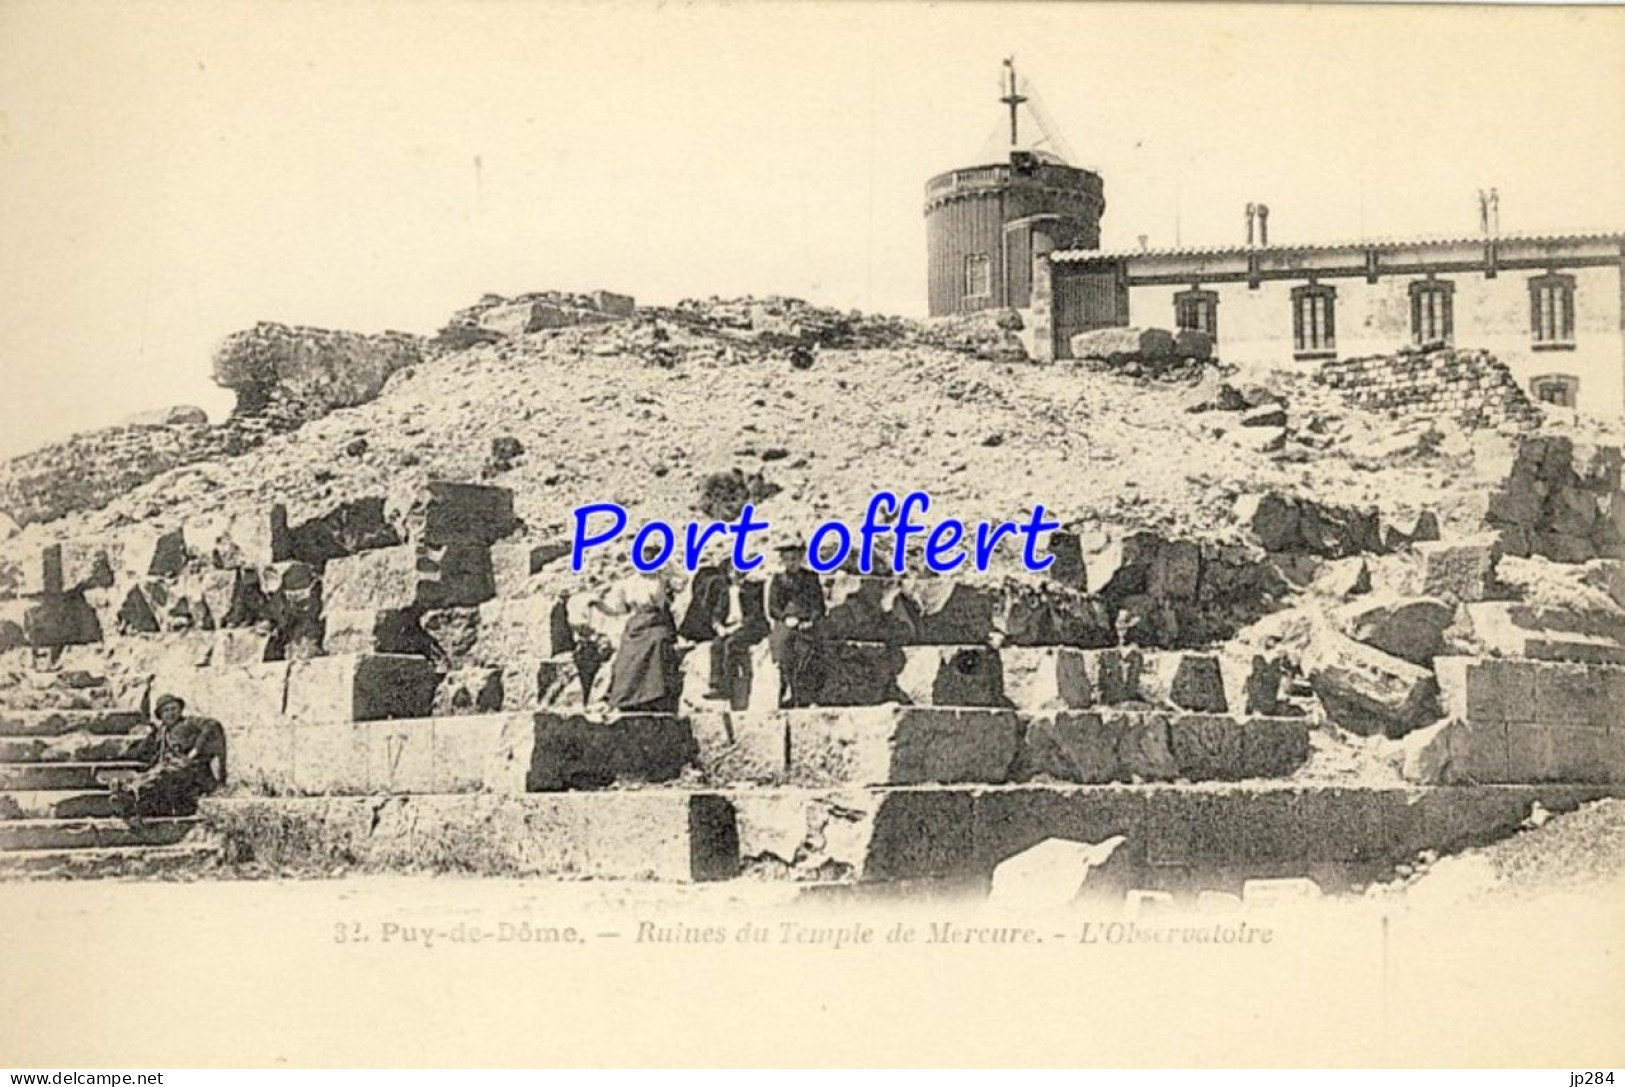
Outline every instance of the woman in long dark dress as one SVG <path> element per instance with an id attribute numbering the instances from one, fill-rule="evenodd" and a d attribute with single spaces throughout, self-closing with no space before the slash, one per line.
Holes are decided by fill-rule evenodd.
<path id="1" fill-rule="evenodd" d="M 647 573 L 639 572 L 617 584 L 603 598 L 591 602 L 591 606 L 604 614 L 627 617 L 613 660 L 607 699 L 610 708 L 622 712 L 676 712 L 682 685 L 681 665 L 676 649 L 677 630 L 672 605 L 675 594 L 674 580 L 661 569 Z"/>

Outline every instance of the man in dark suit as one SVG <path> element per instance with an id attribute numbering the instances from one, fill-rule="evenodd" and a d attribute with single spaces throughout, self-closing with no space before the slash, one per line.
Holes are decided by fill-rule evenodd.
<path id="1" fill-rule="evenodd" d="M 743 708 L 747 701 L 750 672 L 750 647 L 769 635 L 769 624 L 765 614 L 764 587 L 761 581 L 730 565 L 723 576 L 708 583 L 703 597 L 696 596 L 691 609 L 697 627 L 703 624 L 706 633 L 696 640 L 709 640 L 710 670 L 706 698 L 726 701 L 736 708 Z"/>
<path id="2" fill-rule="evenodd" d="M 797 541 L 778 548 L 784 569 L 772 576 L 767 593 L 767 613 L 772 622 L 770 647 L 780 674 L 780 708 L 811 706 L 818 695 L 822 680 L 823 657 L 820 626 L 826 612 L 822 583 L 818 575 L 806 566 L 803 542 Z"/>

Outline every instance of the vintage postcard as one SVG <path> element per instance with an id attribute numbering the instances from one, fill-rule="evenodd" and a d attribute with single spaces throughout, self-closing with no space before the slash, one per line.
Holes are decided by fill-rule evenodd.
<path id="1" fill-rule="evenodd" d="M 18 1084 L 70 1070 L 632 1067 L 1547 1067 L 1558 1085 L 1607 1084 L 1625 1056 L 1625 10 L 1607 6 L 1103 3 L 0 2 L 0 458 L 0 1063 Z"/>

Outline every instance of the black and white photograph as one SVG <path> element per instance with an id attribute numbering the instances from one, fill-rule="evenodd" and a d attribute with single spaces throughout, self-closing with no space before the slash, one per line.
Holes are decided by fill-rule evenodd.
<path id="1" fill-rule="evenodd" d="M 18 1075 L 97 1069 L 184 1085 L 186 1069 L 805 1068 L 1543 1068 L 1557 1087 L 1611 1083 L 1625 1056 L 1625 9 L 1605 4 L 562 2 L 503 0 L 0 0 L 0 1068 Z"/>

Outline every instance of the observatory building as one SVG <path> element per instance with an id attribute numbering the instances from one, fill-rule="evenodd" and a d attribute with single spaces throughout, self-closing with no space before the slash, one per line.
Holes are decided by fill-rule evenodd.
<path id="1" fill-rule="evenodd" d="M 1151 326 L 1201 332 L 1227 361 L 1313 367 L 1343 359 L 1391 354 L 1400 348 L 1446 346 L 1488 350 L 1506 365 L 1531 398 L 1593 414 L 1625 415 L 1625 229 L 1502 233 L 1497 191 L 1479 192 L 1479 228 L 1438 235 L 1332 241 L 1271 240 L 1268 206 L 1247 204 L 1244 237 L 1227 244 L 1152 248 L 1142 235 L 1138 247 L 1102 249 L 1100 225 L 1106 207 L 1100 175 L 1068 164 L 1063 143 L 1037 102 L 1021 92 L 1012 60 L 1006 60 L 1004 104 L 1009 108 L 1008 161 L 952 170 L 932 178 L 926 188 L 929 312 L 934 317 L 998 308 L 1020 311 L 1033 356 L 1042 362 L 1070 357 L 1072 336 L 1104 327 Z M 1017 108 L 1026 103 L 1043 137 L 1025 150 L 1018 144 Z"/>
<path id="2" fill-rule="evenodd" d="M 927 224 L 929 314 L 941 316 L 992 308 L 1025 308 L 1029 305 L 1034 257 L 1054 249 L 1089 250 L 1100 245 L 1100 222 L 1105 209 L 1102 180 L 1097 173 L 1070 165 L 1055 150 L 1019 148 L 1018 108 L 1030 99 L 1018 92 L 1013 62 L 1007 59 L 1005 103 L 1010 111 L 1008 160 L 956 169 L 932 177 L 926 185 L 925 215 Z"/>

